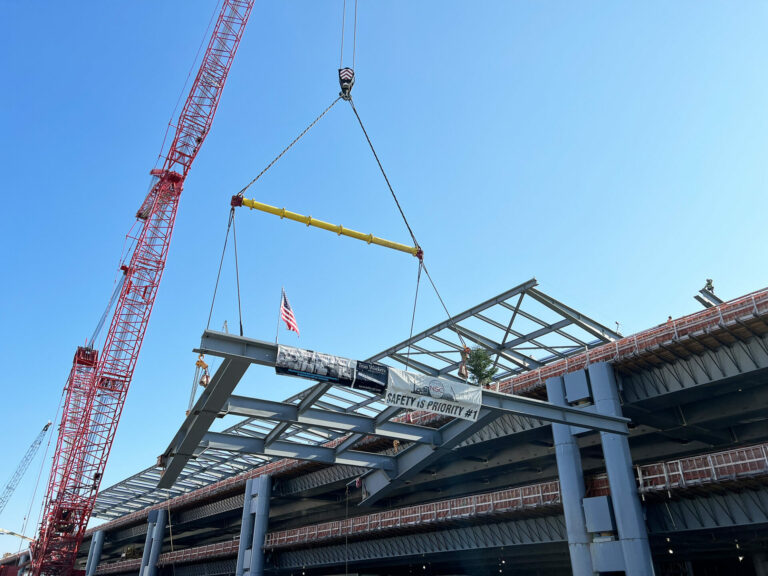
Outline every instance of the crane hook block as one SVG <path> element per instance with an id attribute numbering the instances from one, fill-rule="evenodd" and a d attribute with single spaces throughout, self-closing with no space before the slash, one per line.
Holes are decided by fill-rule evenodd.
<path id="1" fill-rule="evenodd" d="M 342 68 L 338 70 L 340 87 L 341 91 L 339 95 L 342 99 L 348 100 L 351 98 L 350 93 L 355 81 L 354 69 L 346 67 L 348 68 Z"/>

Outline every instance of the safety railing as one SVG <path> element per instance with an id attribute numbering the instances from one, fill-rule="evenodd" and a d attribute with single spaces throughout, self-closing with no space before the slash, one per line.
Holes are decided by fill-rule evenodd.
<path id="1" fill-rule="evenodd" d="M 594 362 L 611 362 L 639 355 L 664 343 L 678 340 L 689 335 L 711 331 L 717 329 L 756 317 L 768 317 L 768 287 L 725 303 L 665 323 L 656 327 L 595 348 L 554 363 L 548 364 L 539 369 L 521 374 L 499 384 L 499 392 L 520 394 L 544 387 L 546 380 L 576 370 L 582 369 Z"/>
<path id="2" fill-rule="evenodd" d="M 97 567 L 96 574 L 113 574 L 131 572 L 138 572 L 141 567 L 141 559 L 128 559 L 115 562 L 101 564 Z"/>
<path id="3" fill-rule="evenodd" d="M 676 488 L 688 488 L 702 484 L 737 480 L 748 477 L 768 474 L 768 443 L 736 449 L 636 467 L 637 478 L 640 492 L 666 491 Z"/>
<path id="4" fill-rule="evenodd" d="M 638 355 L 660 344 L 679 339 L 685 336 L 711 330 L 751 318 L 768 316 L 768 288 L 767 288 L 714 307 L 709 308 L 662 325 L 545 366 L 536 370 L 530 371 L 498 384 L 498 391 L 505 393 L 526 394 L 543 387 L 546 379 L 564 374 L 571 371 L 583 368 L 591 363 L 605 361 L 614 361 Z M 187 493 L 116 519 L 98 527 L 89 529 L 87 535 L 98 529 L 109 529 L 144 519 L 150 510 L 168 507 L 175 508 L 244 486 L 246 479 L 267 474 L 275 476 L 290 470 L 300 469 L 308 464 L 297 460 L 280 459 L 271 461 L 252 470 L 212 484 L 203 488 Z M 444 416 L 425 412 L 409 412 L 395 420 L 421 425 L 436 425 L 449 419 Z M 330 446 L 336 445 L 347 438 L 344 436 L 335 440 Z"/>
<path id="5" fill-rule="evenodd" d="M 560 504 L 559 482 L 554 481 L 534 485 L 475 495 L 397 509 L 353 518 L 269 533 L 266 539 L 265 548 L 276 548 L 309 542 L 339 538 L 350 535 L 359 535 L 394 529 L 412 527 L 479 517 L 491 514 L 501 514 Z"/>
<path id="6" fill-rule="evenodd" d="M 164 553 L 159 556 L 157 564 L 163 566 L 174 564 L 182 564 L 204 559 L 208 560 L 221 557 L 230 557 L 237 554 L 239 545 L 239 538 L 230 541 L 211 544 Z M 97 569 L 96 574 L 112 574 L 130 572 L 137 572 L 141 566 L 141 559 L 129 559 L 100 565 Z"/>
<path id="7" fill-rule="evenodd" d="M 500 514 L 560 504 L 559 482 L 553 481 L 489 493 L 469 496 L 403 508 L 342 520 L 269 533 L 266 540 L 265 548 L 276 548 L 373 532 L 457 520 L 475 518 L 491 514 Z M 768 444 L 760 444 L 747 447 L 635 467 L 639 493 L 687 488 L 697 485 L 768 475 Z M 607 474 L 590 475 L 586 480 L 588 496 L 609 495 L 610 489 Z"/>
<path id="8" fill-rule="evenodd" d="M 559 481 L 548 482 L 413 506 L 336 521 L 267 533 L 265 548 L 272 549 L 353 536 L 362 536 L 392 530 L 413 528 L 444 522 L 468 520 L 547 508 L 560 505 Z M 661 490 L 673 491 L 711 483 L 768 476 L 768 443 L 635 467 L 639 489 L 642 494 Z M 158 561 L 159 566 L 237 555 L 239 539 L 161 554 Z M 137 571 L 140 566 L 139 558 L 100 565 L 96 574 L 113 574 Z M 606 474 L 597 474 L 586 479 L 588 494 L 592 496 L 611 493 Z"/>

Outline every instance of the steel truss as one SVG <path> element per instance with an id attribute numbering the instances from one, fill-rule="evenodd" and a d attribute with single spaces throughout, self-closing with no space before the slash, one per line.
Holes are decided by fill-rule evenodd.
<path id="1" fill-rule="evenodd" d="M 205 331 L 199 352 L 222 357 L 224 361 L 188 416 L 169 447 L 159 460 L 167 466 L 158 487 L 169 487 L 191 457 L 207 448 L 307 460 L 331 464 L 347 464 L 373 469 L 364 479 L 365 504 L 378 499 L 439 458 L 487 424 L 504 414 L 522 414 L 544 420 L 627 435 L 627 419 L 588 412 L 580 409 L 553 405 L 542 401 L 483 390 L 480 413 L 477 421 L 451 420 L 435 430 L 391 420 L 400 413 L 400 409 L 384 408 L 373 418 L 360 413 L 335 411 L 324 407 L 323 397 L 331 387 L 326 383 L 319 384 L 297 405 L 236 397 L 232 400 L 231 394 L 249 363 L 274 366 L 277 355 L 277 345 L 230 334 Z M 267 417 L 275 424 L 270 432 L 257 436 L 208 432 L 209 427 L 217 415 L 225 413 L 228 405 L 241 415 Z M 365 434 L 372 434 L 412 442 L 397 456 L 354 450 L 352 440 Z M 306 427 L 313 432 L 323 429 L 332 440 L 321 444 L 305 444 L 281 439 L 281 435 L 297 425 Z M 380 397 L 369 394 L 371 403 L 381 403 Z M 339 433 L 351 434 L 343 440 Z"/>
<path id="2" fill-rule="evenodd" d="M 461 344 L 456 332 L 460 331 L 465 339 L 487 349 L 500 369 L 496 379 L 500 381 L 534 367 L 548 364 L 613 341 L 621 336 L 536 289 L 536 280 L 529 281 L 454 316 L 455 326 L 445 321 L 369 358 L 402 369 L 410 345 L 411 370 L 454 378 L 459 365 Z M 305 444 L 322 444 L 331 439 L 347 435 L 347 448 L 369 434 L 371 425 L 386 433 L 396 423 L 392 412 L 376 396 L 355 390 L 316 386 L 307 389 L 281 403 L 296 407 L 296 419 L 278 422 L 265 418 L 266 414 L 245 417 L 242 421 L 225 430 L 226 434 L 256 437 L 265 435 L 267 443 L 277 439 L 298 441 Z M 208 448 L 186 461 L 175 483 L 164 490 L 156 490 L 161 471 L 158 467 L 149 468 L 100 493 L 94 514 L 99 517 L 113 519 L 191 492 L 267 463 L 271 457 Z M 345 414 L 366 417 L 376 421 L 355 419 L 360 428 L 341 431 L 310 426 L 302 413 L 310 408 Z M 250 363 L 237 359 L 227 359 L 214 377 L 219 389 L 229 388 Z M 537 420 L 514 415 L 502 417 L 494 421 L 520 420 L 527 429 Z M 413 426 L 410 432 L 427 435 L 434 433 Z M 422 418 L 423 423 L 430 424 L 430 418 Z M 312 431 L 323 431 L 323 438 Z M 517 363 L 506 356 L 518 357 Z M 237 397 L 230 406 L 234 411 Z"/>

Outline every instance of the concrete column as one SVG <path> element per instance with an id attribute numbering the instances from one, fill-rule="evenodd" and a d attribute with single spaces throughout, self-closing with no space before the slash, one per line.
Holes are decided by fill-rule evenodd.
<path id="1" fill-rule="evenodd" d="M 653 576 L 654 570 L 645 521 L 632 468 L 632 462 L 627 438 L 616 434 L 601 432 L 602 445 L 618 533 L 625 561 L 625 572 L 627 576 Z M 606 363 L 597 363 L 589 366 L 588 370 L 595 407 L 599 414 L 615 416 L 622 416 L 622 412 L 615 378 L 612 366 Z"/>
<path id="2" fill-rule="evenodd" d="M 589 545 L 591 540 L 586 528 L 586 522 L 582 503 L 585 496 L 585 487 L 579 447 L 568 425 L 552 423 L 552 427 L 560 485 L 561 498 L 563 506 L 573 576 L 592 576 L 594 573 Z M 547 380 L 546 387 L 549 402 L 556 405 L 566 406 L 563 378 L 558 377 Z"/>
<path id="3" fill-rule="evenodd" d="M 263 548 L 268 525 L 271 490 L 271 476 L 260 476 L 247 481 L 243 509 L 238 555 L 236 567 L 236 576 L 263 576 L 265 564 Z"/>
<path id="4" fill-rule="evenodd" d="M 100 530 L 93 533 L 89 549 L 88 557 L 85 570 L 85 576 L 94 576 L 97 568 L 100 562 L 103 546 L 105 534 L 103 530 Z"/>
<path id="5" fill-rule="evenodd" d="M 157 572 L 157 561 L 162 549 L 167 513 L 165 509 L 158 509 L 150 512 L 148 520 L 148 527 L 139 575 L 140 576 L 156 576 Z"/>
<path id="6" fill-rule="evenodd" d="M 756 576 L 768 576 L 768 554 L 761 552 L 753 555 L 753 560 Z"/>

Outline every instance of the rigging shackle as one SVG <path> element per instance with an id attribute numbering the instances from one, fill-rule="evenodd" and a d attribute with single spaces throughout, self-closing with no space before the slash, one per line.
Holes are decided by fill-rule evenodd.
<path id="1" fill-rule="evenodd" d="M 354 69 L 347 67 L 338 70 L 340 88 L 341 88 L 339 95 L 343 100 L 350 100 L 351 96 L 350 93 L 355 81 Z"/>

